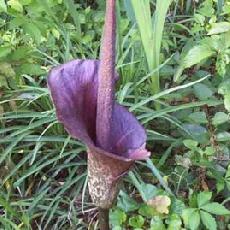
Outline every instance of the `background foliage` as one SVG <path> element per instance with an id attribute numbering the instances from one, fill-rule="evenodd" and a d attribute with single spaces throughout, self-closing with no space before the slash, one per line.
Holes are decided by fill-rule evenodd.
<path id="1" fill-rule="evenodd" d="M 120 80 L 117 86 L 117 100 L 129 108 L 138 118 L 147 129 L 148 139 L 148 149 L 153 153 L 150 161 L 137 163 L 135 167 L 124 179 L 117 203 L 111 211 L 110 222 L 113 229 L 152 229 L 156 230 L 203 229 L 230 229 L 229 222 L 230 168 L 229 164 L 230 148 L 230 63 L 230 2 L 226 0 L 187 0 L 167 1 L 168 5 L 159 0 L 155 1 L 145 0 L 118 0 L 117 64 Z M 0 0 L 0 172 L 0 229 L 97 229 L 97 211 L 93 206 L 89 198 L 87 188 L 87 168 L 85 148 L 82 144 L 68 136 L 61 125 L 57 122 L 46 84 L 47 73 L 52 67 L 75 58 L 97 58 L 99 53 L 100 39 L 103 25 L 105 1 L 43 0 L 42 2 L 37 0 Z"/>

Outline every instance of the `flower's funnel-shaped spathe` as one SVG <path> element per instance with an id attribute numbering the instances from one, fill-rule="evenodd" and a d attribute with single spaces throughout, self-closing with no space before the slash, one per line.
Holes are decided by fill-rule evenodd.
<path id="1" fill-rule="evenodd" d="M 128 170 L 135 160 L 148 158 L 149 153 L 145 148 L 146 136 L 145 131 L 132 114 L 128 112 L 125 108 L 115 102 L 115 53 L 116 23 L 116 0 L 106 0 L 106 8 L 105 23 L 101 47 L 100 62 L 96 60 L 75 60 L 55 68 L 51 71 L 48 79 L 48 83 L 56 110 L 59 121 L 63 123 L 65 128 L 72 137 L 79 139 L 87 145 L 88 149 L 88 159 L 89 191 L 95 205 L 103 209 L 110 208 L 117 195 L 118 189 L 118 179 Z"/>
<path id="2" fill-rule="evenodd" d="M 98 77 L 99 61 L 95 60 L 74 60 L 53 69 L 50 73 L 48 79 L 48 84 L 56 111 L 58 119 L 64 126 L 68 133 L 73 137 L 80 140 L 86 144 L 88 149 L 89 190 L 94 203 L 101 208 L 109 208 L 117 194 L 118 179 L 128 170 L 134 161 L 144 159 L 149 156 L 149 152 L 145 149 L 146 137 L 145 131 L 134 116 L 123 107 L 114 102 L 109 143 L 109 151 L 102 148 L 96 145 L 97 138 L 96 133 L 97 95 L 98 97 Z"/>

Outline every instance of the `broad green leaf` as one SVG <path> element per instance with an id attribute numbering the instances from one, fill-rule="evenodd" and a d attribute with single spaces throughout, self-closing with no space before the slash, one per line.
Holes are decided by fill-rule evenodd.
<path id="1" fill-rule="evenodd" d="M 30 75 L 39 76 L 47 73 L 46 72 L 46 71 L 42 69 L 40 65 L 38 64 L 27 63 L 23 64 L 17 68 L 18 75 L 19 74 L 26 74 Z"/>
<path id="2" fill-rule="evenodd" d="M 215 11 L 213 7 L 213 0 L 205 0 L 202 4 L 200 10 L 199 8 L 198 12 L 207 17 L 212 17 L 212 15 L 213 15 Z"/>
<path id="3" fill-rule="evenodd" d="M 81 26 L 78 14 L 79 14 L 76 8 L 76 5 L 74 1 L 72 0 L 65 0 L 64 3 L 64 4 L 66 7 L 69 13 L 73 19 L 75 26 L 77 30 L 77 34 L 81 34 Z"/>
<path id="4" fill-rule="evenodd" d="M 230 14 L 230 4 L 229 6 L 228 1 L 225 2 L 224 0 L 225 3 L 222 10 L 223 10 L 223 14 Z"/>
<path id="5" fill-rule="evenodd" d="M 6 77 L 0 74 L 0 88 L 8 88 L 8 84 L 7 79 Z M 0 105 L 0 115 L 2 112 L 2 108 Z"/>
<path id="6" fill-rule="evenodd" d="M 230 119 L 229 115 L 223 112 L 217 112 L 213 118 L 212 119 L 212 124 L 216 126 L 224 123 L 230 121 Z"/>
<path id="7" fill-rule="evenodd" d="M 205 17 L 203 15 L 195 13 L 194 16 L 194 18 L 195 22 L 201 24 L 199 25 L 204 25 L 205 23 Z"/>
<path id="8" fill-rule="evenodd" d="M 200 224 L 200 214 L 198 210 L 197 210 L 193 212 L 189 218 L 189 226 L 191 230 L 195 230 L 198 229 L 198 228 Z"/>
<path id="9" fill-rule="evenodd" d="M 225 95 L 224 96 L 224 104 L 225 108 L 229 113 L 230 111 L 230 93 Z"/>
<path id="10" fill-rule="evenodd" d="M 227 95 L 230 94 L 230 79 L 227 80 L 222 82 L 219 87 L 218 89 L 218 93 L 223 95 Z"/>
<path id="11" fill-rule="evenodd" d="M 3 62 L 1 63 L 0 61 L 0 74 L 6 77 L 7 78 L 11 78 L 15 77 L 16 74 L 14 70 L 11 65 L 11 64 Z"/>
<path id="12" fill-rule="evenodd" d="M 200 207 L 204 205 L 209 202 L 212 196 L 212 193 L 210 192 L 201 192 L 197 195 L 197 199 L 198 207 Z"/>
<path id="13" fill-rule="evenodd" d="M 7 55 L 11 53 L 11 47 L 7 46 L 3 47 L 0 47 L 0 59 L 2 59 L 6 57 Z"/>
<path id="14" fill-rule="evenodd" d="M 206 212 L 202 211 L 200 213 L 202 222 L 206 227 L 208 230 L 215 230 L 217 229 L 217 225 L 215 220 L 212 216 L 212 215 Z"/>
<path id="15" fill-rule="evenodd" d="M 226 3 L 223 7 L 223 14 L 230 14 L 230 4 L 229 6 L 227 1 Z"/>
<path id="16" fill-rule="evenodd" d="M 210 26 L 212 26 L 208 33 L 208 35 L 211 35 L 223 33 L 229 31 L 230 31 L 230 23 L 228 22 L 221 22 L 217 23 L 214 23 Z"/>
<path id="17" fill-rule="evenodd" d="M 216 63 L 216 68 L 218 75 L 222 77 L 223 79 L 226 74 L 227 65 L 226 58 L 226 54 L 224 54 L 224 53 L 220 51 L 217 56 Z"/>
<path id="18" fill-rule="evenodd" d="M 176 214 L 181 216 L 182 212 L 185 208 L 185 205 L 182 200 L 181 200 L 176 199 L 172 201 L 172 205 L 171 206 L 170 211 Z"/>
<path id="19" fill-rule="evenodd" d="M 183 127 L 184 128 L 189 132 L 190 132 L 194 140 L 198 142 L 199 143 L 206 143 L 209 137 L 208 136 L 207 129 L 202 126 L 197 124 L 192 124 L 193 123 L 189 124 L 184 124 Z"/>
<path id="20" fill-rule="evenodd" d="M 138 190 L 141 195 L 142 199 L 146 202 L 148 200 L 152 198 L 157 194 L 158 190 L 155 186 L 151 184 L 147 184 L 142 181 L 140 181 L 136 178 L 135 174 L 131 171 L 130 170 L 129 175 L 133 183 Z"/>
<path id="21" fill-rule="evenodd" d="M 208 44 L 201 44 L 203 45 L 198 45 L 189 50 L 189 51 L 185 57 L 182 61 L 182 64 L 183 68 L 188 68 L 196 64 L 198 64 L 205 59 L 206 59 L 212 56 L 215 52 Z"/>
<path id="22" fill-rule="evenodd" d="M 59 40 L 60 36 L 60 34 L 58 30 L 54 28 L 51 29 L 53 30 L 51 30 L 54 37 Z"/>
<path id="23" fill-rule="evenodd" d="M 190 208 L 183 210 L 182 215 L 182 216 L 185 226 L 188 226 L 191 230 L 195 230 L 198 229 L 198 228 L 200 224 L 200 218 L 199 211 L 197 209 L 191 208 Z"/>
<path id="24" fill-rule="evenodd" d="M 206 124 L 207 122 L 206 113 L 204 112 L 193 112 L 195 113 L 191 113 L 188 117 L 195 123 L 202 124 Z"/>
<path id="25" fill-rule="evenodd" d="M 199 84 L 194 85 L 194 93 L 197 98 L 201 100 L 206 100 L 210 98 L 211 96 L 212 98 L 213 92 L 207 85 L 206 85 L 202 83 L 197 83 Z"/>
<path id="26" fill-rule="evenodd" d="M 225 187 L 225 182 L 222 178 L 222 180 L 219 180 L 216 185 L 217 189 L 217 193 L 221 192 Z M 228 183 L 226 181 L 226 183 L 228 187 Z"/>
<path id="27" fill-rule="evenodd" d="M 129 225 L 135 228 L 141 228 L 144 224 L 145 220 L 141 215 L 138 215 L 134 216 L 130 218 L 129 219 Z"/>
<path id="28" fill-rule="evenodd" d="M 197 145 L 198 147 L 198 142 L 193 140 L 187 139 L 188 140 L 184 140 L 183 143 L 187 148 L 192 149 L 190 150 L 196 149 Z"/>
<path id="29" fill-rule="evenodd" d="M 230 179 L 230 166 L 229 164 L 225 177 Z"/>
<path id="30" fill-rule="evenodd" d="M 154 185 L 150 184 L 142 183 L 142 186 L 141 184 L 143 195 L 144 193 L 145 200 L 147 200 L 151 199 L 157 194 L 158 190 Z"/>
<path id="31" fill-rule="evenodd" d="M 121 190 L 119 194 L 117 205 L 120 208 L 127 213 L 128 212 L 134 211 L 138 209 L 139 207 L 138 203 L 127 194 Z"/>
<path id="32" fill-rule="evenodd" d="M 33 53 L 33 49 L 32 47 L 24 46 L 20 46 L 22 47 L 17 47 L 17 49 L 11 52 L 10 56 L 9 57 L 10 61 L 18 61 L 23 60 L 23 61 L 27 59 L 28 58 L 30 58 Z"/>
<path id="33" fill-rule="evenodd" d="M 186 55 L 180 60 L 180 64 L 176 71 L 175 75 L 174 76 L 174 81 L 176 82 L 180 81 L 180 79 L 184 69 L 189 68 L 194 65 L 201 63 L 204 60 L 211 57 L 215 54 L 215 50 L 213 50 L 209 44 L 205 44 L 205 43 L 203 44 L 194 46 L 194 47 L 190 49 Z"/>
<path id="34" fill-rule="evenodd" d="M 230 141 L 230 133 L 225 131 L 223 132 L 221 132 L 216 135 L 217 139 L 217 141 L 221 142 Z"/>
<path id="35" fill-rule="evenodd" d="M 114 230 L 122 230 L 124 229 L 120 226 L 115 226 L 111 229 Z"/>
<path id="36" fill-rule="evenodd" d="M 28 5 L 32 3 L 32 0 L 20 0 L 20 3 L 23 5 Z"/>
<path id="37" fill-rule="evenodd" d="M 224 97 L 224 103 L 226 110 L 228 110 L 230 113 L 230 79 L 227 80 L 222 82 L 219 87 L 218 89 L 218 93 L 223 95 Z"/>
<path id="38" fill-rule="evenodd" d="M 176 214 L 172 214 L 170 217 L 168 226 L 167 230 L 181 230 L 181 228 L 182 222 L 180 217 L 178 217 L 180 216 Z"/>
<path id="39" fill-rule="evenodd" d="M 155 216 L 152 220 L 151 218 L 150 230 L 164 230 L 166 229 L 164 224 L 163 223 L 162 219 L 158 216 Z"/>
<path id="40" fill-rule="evenodd" d="M 202 206 L 201 209 L 202 209 L 213 214 L 218 215 L 230 215 L 230 211 L 227 209 L 222 205 L 216 202 L 211 202 L 213 203 L 209 203 Z"/>
<path id="41" fill-rule="evenodd" d="M 182 212 L 182 215 L 181 215 L 185 226 L 187 227 L 189 226 L 189 222 L 190 218 L 193 214 L 194 213 L 198 210 L 194 208 L 186 208 L 188 209 L 184 209 Z"/>
<path id="42" fill-rule="evenodd" d="M 116 209 L 110 213 L 110 223 L 114 226 L 119 226 L 123 224 L 126 220 L 127 217 L 125 213 L 119 209 Z"/>
<path id="43" fill-rule="evenodd" d="M 213 156 L 215 153 L 215 149 L 211 146 L 207 146 L 205 149 L 205 154 L 208 156 Z"/>
<path id="44" fill-rule="evenodd" d="M 6 3 L 11 6 L 11 8 L 15 10 L 16 11 L 20 12 L 21 14 L 23 11 L 23 7 L 19 0 L 10 0 Z"/>
<path id="45" fill-rule="evenodd" d="M 141 206 L 138 211 L 139 214 L 145 217 L 148 217 L 149 218 L 157 215 L 158 214 L 157 211 L 152 207 L 144 204 L 142 205 Z"/>
<path id="46" fill-rule="evenodd" d="M 7 12 L 7 6 L 5 2 L 5 0 L 0 0 L 0 13 L 3 12 Z"/>
<path id="47" fill-rule="evenodd" d="M 37 26 L 33 23 L 32 22 L 28 22 L 23 24 L 23 28 L 26 34 L 27 33 L 38 45 L 41 41 L 41 32 Z"/>
<path id="48" fill-rule="evenodd" d="M 15 79 L 16 74 L 14 70 L 11 65 L 11 64 L 3 62 L 1 63 L 0 61 L 0 87 L 4 87 L 3 86 L 7 88 L 9 87 L 12 88 L 16 88 L 16 84 Z"/>
<path id="49" fill-rule="evenodd" d="M 229 165 L 225 176 L 225 181 L 228 189 L 230 192 L 230 165 Z"/>

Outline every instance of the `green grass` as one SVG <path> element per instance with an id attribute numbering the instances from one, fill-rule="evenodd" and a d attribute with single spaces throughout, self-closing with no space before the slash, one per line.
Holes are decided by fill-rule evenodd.
<path id="1" fill-rule="evenodd" d="M 135 14 L 137 24 L 140 32 L 142 44 L 143 44 L 144 50 L 149 71 L 150 72 L 159 67 L 160 63 L 160 57 L 162 38 L 166 15 L 170 5 L 171 0 L 161 1 L 160 0 L 156 1 L 156 7 L 153 17 L 151 14 L 151 8 L 149 0 L 131 0 L 132 4 Z M 160 77 L 159 70 L 154 72 L 151 78 L 151 82 L 152 94 L 157 94 L 160 90 Z"/>
<path id="2" fill-rule="evenodd" d="M 197 208 L 196 197 L 205 196 L 202 192 L 207 190 L 212 192 L 211 202 L 216 202 L 229 208 L 230 180 L 229 154 L 230 148 L 229 130 L 228 87 L 230 68 L 228 61 L 229 54 L 227 49 L 221 49 L 212 58 L 207 57 L 197 62 L 196 55 L 189 56 L 194 44 L 199 45 L 210 38 L 225 37 L 227 33 L 216 36 L 207 35 L 212 25 L 211 19 L 218 12 L 217 22 L 229 20 L 228 5 L 221 6 L 221 2 L 202 1 L 198 3 L 189 0 L 173 1 L 131 1 L 118 1 L 117 70 L 120 76 L 117 86 L 117 100 L 135 114 L 146 129 L 148 137 L 147 148 L 153 153 L 149 161 L 138 161 L 132 171 L 123 180 L 117 202 L 111 210 L 110 221 L 114 229 L 156 229 L 157 225 L 164 229 L 192 229 L 191 223 L 186 225 L 185 210 Z M 103 23 L 104 1 L 54 1 L 48 0 L 42 5 L 32 0 L 31 3 L 22 3 L 23 12 L 17 9 L 17 5 L 4 7 L 4 1 L 0 1 L 0 229 L 29 229 L 86 229 L 90 225 L 90 229 L 98 229 L 97 211 L 90 199 L 87 187 L 87 158 L 86 149 L 83 144 L 67 135 L 62 125 L 58 123 L 46 83 L 48 71 L 53 67 L 74 58 L 97 58 L 99 54 L 100 38 Z M 167 214 L 158 213 L 153 207 L 148 206 L 146 202 L 160 196 L 167 196 L 172 201 Z M 218 229 L 228 229 L 229 214 L 217 216 L 211 212 L 208 222 L 215 220 Z M 181 64 L 188 56 L 192 64 L 181 70 Z M 176 83 L 173 79 L 179 68 L 181 71 Z M 23 22 L 32 22 L 25 29 L 21 21 L 23 17 Z M 206 229 L 203 219 L 198 229 Z M 34 39 L 34 32 L 38 30 L 41 32 Z M 139 215 L 144 218 L 144 225 L 140 219 Z"/>

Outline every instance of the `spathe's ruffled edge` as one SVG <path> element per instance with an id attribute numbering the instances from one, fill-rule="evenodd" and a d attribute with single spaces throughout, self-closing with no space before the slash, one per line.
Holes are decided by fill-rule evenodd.
<path id="1" fill-rule="evenodd" d="M 104 155 L 111 158 L 127 162 L 129 162 L 137 160 L 143 160 L 148 158 L 151 154 L 150 152 L 146 150 L 145 146 L 147 145 L 145 143 L 144 145 L 137 149 L 130 149 L 129 152 L 134 152 L 138 153 L 134 155 L 137 157 L 131 157 L 133 158 L 128 157 L 124 157 L 120 155 L 117 155 L 113 153 L 108 152 L 100 148 L 95 146 L 96 145 L 88 145 L 87 148 L 90 149 L 91 152 L 97 152 L 99 154 Z M 138 157 L 139 153 L 138 155 L 139 152 L 144 152 L 145 156 L 146 157 Z"/>

